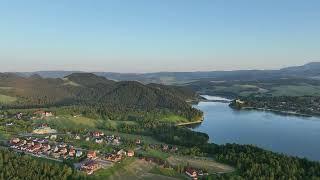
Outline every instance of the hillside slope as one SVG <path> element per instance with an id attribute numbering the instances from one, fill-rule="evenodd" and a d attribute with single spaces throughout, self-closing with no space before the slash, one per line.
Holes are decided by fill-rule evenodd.
<path id="1" fill-rule="evenodd" d="M 11 74 L 0 74 L 0 87 L 0 94 L 18 98 L 17 102 L 5 106 L 18 107 L 31 107 L 68 105 L 82 105 L 96 107 L 102 107 L 106 110 L 123 112 L 132 110 L 137 111 L 155 111 L 164 110 L 190 118 L 194 116 L 200 116 L 201 112 L 193 108 L 185 100 L 194 99 L 198 96 L 188 90 L 184 90 L 180 87 L 168 87 L 161 85 L 157 85 L 153 84 L 147 85 L 138 82 L 130 81 L 117 82 L 89 73 L 75 73 L 62 78 L 44 78 L 34 75 L 28 78 L 18 76 Z"/>

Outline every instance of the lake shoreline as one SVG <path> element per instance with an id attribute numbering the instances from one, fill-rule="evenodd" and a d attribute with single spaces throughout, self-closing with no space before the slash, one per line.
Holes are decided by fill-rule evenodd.
<path id="1" fill-rule="evenodd" d="M 178 123 L 177 122 L 176 126 L 185 126 L 195 124 L 199 124 L 203 122 L 203 118 L 202 120 L 194 121 L 190 122 Z"/>
<path id="2" fill-rule="evenodd" d="M 252 110 L 265 111 L 277 113 L 287 115 L 299 116 L 306 117 L 312 117 L 315 115 L 307 114 L 299 113 L 295 112 L 285 111 L 277 110 L 268 108 L 264 108 L 248 107 L 243 107 L 239 110 Z"/>

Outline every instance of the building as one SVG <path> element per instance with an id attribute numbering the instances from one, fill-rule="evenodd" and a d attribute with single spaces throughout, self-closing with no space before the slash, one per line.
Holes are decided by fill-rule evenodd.
<path id="1" fill-rule="evenodd" d="M 141 140 L 139 139 L 137 139 L 136 142 L 137 145 L 140 145 L 141 144 Z"/>
<path id="2" fill-rule="evenodd" d="M 245 103 L 245 102 L 240 100 L 239 98 L 238 100 L 237 98 L 236 103 L 241 105 Z"/>
<path id="3" fill-rule="evenodd" d="M 95 142 L 99 144 L 103 143 L 103 139 L 102 138 L 98 138 L 94 140 L 96 141 Z"/>
<path id="4" fill-rule="evenodd" d="M 126 151 L 125 151 L 122 149 L 118 151 L 117 154 L 118 155 L 125 155 L 123 156 L 127 155 Z"/>
<path id="5" fill-rule="evenodd" d="M 63 154 L 63 155 L 67 153 L 67 149 L 68 148 L 64 147 L 60 149 L 60 153 Z"/>
<path id="6" fill-rule="evenodd" d="M 74 148 L 71 147 L 69 150 L 69 156 L 73 157 L 74 156 L 76 152 Z"/>
<path id="7" fill-rule="evenodd" d="M 81 170 L 85 171 L 88 175 L 90 175 L 95 171 L 101 168 L 100 164 L 94 161 L 89 161 L 87 162 L 83 164 L 82 163 Z"/>
<path id="8" fill-rule="evenodd" d="M 18 138 L 12 138 L 10 141 L 11 144 L 16 144 L 20 142 L 20 139 Z"/>
<path id="9" fill-rule="evenodd" d="M 51 134 L 50 139 L 53 140 L 57 139 L 57 135 L 52 135 Z"/>
<path id="10" fill-rule="evenodd" d="M 76 140 L 80 140 L 82 138 L 78 135 L 76 135 L 75 138 Z"/>
<path id="11" fill-rule="evenodd" d="M 33 114 L 37 116 L 42 118 L 46 117 L 50 117 L 53 116 L 53 113 L 48 111 L 37 110 L 39 111 L 35 111 Z"/>
<path id="12" fill-rule="evenodd" d="M 91 133 L 92 136 L 97 137 L 104 136 L 104 133 L 99 131 L 95 131 Z"/>
<path id="13" fill-rule="evenodd" d="M 96 152 L 94 151 L 88 151 L 87 156 L 87 158 L 91 159 L 95 159 L 96 157 Z"/>
<path id="14" fill-rule="evenodd" d="M 194 169 L 190 167 L 188 167 L 185 172 L 188 176 L 192 178 L 196 178 L 197 176 L 197 171 Z"/>
<path id="15" fill-rule="evenodd" d="M 83 151 L 78 150 L 76 153 L 76 157 L 81 157 L 83 153 L 81 152 Z"/>
<path id="16" fill-rule="evenodd" d="M 127 154 L 128 157 L 133 157 L 134 155 L 134 151 L 130 150 L 129 150 Z"/>

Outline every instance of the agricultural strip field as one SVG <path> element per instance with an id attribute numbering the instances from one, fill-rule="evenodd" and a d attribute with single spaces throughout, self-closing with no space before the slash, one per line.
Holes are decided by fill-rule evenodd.
<path id="1" fill-rule="evenodd" d="M 176 165 L 183 164 L 188 165 L 186 164 L 192 165 L 192 167 L 201 169 L 205 169 L 210 173 L 212 174 L 217 173 L 229 173 L 235 171 L 233 170 L 235 169 L 230 166 L 223 164 L 217 162 L 210 158 L 199 157 L 195 158 L 190 157 L 178 156 L 172 156 L 167 159 L 170 164 L 172 165 Z"/>

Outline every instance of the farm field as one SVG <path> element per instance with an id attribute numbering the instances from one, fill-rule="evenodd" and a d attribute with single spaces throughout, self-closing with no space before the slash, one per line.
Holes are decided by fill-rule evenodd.
<path id="1" fill-rule="evenodd" d="M 110 168 L 105 170 L 101 170 L 97 172 L 93 179 L 99 179 L 103 178 L 111 180 L 120 180 L 125 179 L 136 180 L 140 179 L 147 180 L 160 179 L 158 180 L 164 179 L 162 180 L 169 179 L 174 180 L 177 178 L 173 178 L 157 174 L 153 174 L 149 172 L 156 166 L 154 163 L 150 163 L 143 160 L 133 159 L 126 159 L 125 161 Z"/>
<path id="2" fill-rule="evenodd" d="M 15 97 L 13 97 L 5 95 L 0 94 L 0 104 L 9 104 L 14 102 L 18 99 Z"/>
<path id="3" fill-rule="evenodd" d="M 201 169 L 205 169 L 209 171 L 208 172 L 213 174 L 216 173 L 229 173 L 235 170 L 230 166 L 223 164 L 217 162 L 210 158 L 199 157 L 195 158 L 190 157 L 178 156 L 170 156 L 167 160 L 171 165 L 186 164 L 191 164 L 193 167 Z"/>
<path id="4" fill-rule="evenodd" d="M 286 86 L 281 86 L 275 87 L 271 89 L 271 92 L 273 96 L 319 96 L 320 94 L 320 86 L 302 85 L 290 85 Z"/>

